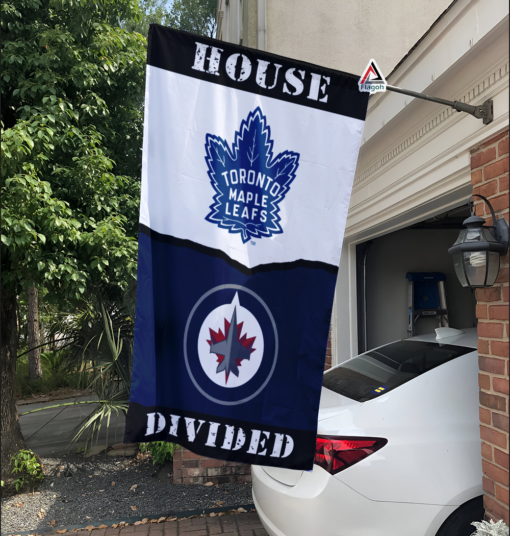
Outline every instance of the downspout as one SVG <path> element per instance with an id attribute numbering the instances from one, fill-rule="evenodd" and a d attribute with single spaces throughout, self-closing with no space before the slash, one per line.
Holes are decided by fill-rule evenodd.
<path id="1" fill-rule="evenodd" d="M 257 0 L 257 46 L 258 50 L 267 51 L 266 32 L 266 0 Z"/>
<path id="2" fill-rule="evenodd" d="M 361 262 L 362 266 L 361 295 L 361 304 L 362 308 L 361 315 L 362 318 L 361 321 L 363 333 L 362 334 L 362 339 L 363 347 L 359 349 L 359 353 L 365 353 L 368 349 L 367 322 L 367 311 L 366 274 L 366 263 L 369 249 L 373 242 L 374 241 L 370 240 L 365 245 Z"/>
<path id="3" fill-rule="evenodd" d="M 229 0 L 225 0 L 225 9 L 224 20 L 225 30 L 223 36 L 223 40 L 227 42 L 230 42 L 231 29 L 230 28 L 230 4 Z"/>

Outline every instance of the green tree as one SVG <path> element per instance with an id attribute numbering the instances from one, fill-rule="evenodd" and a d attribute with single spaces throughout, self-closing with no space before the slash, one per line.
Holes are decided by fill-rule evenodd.
<path id="1" fill-rule="evenodd" d="M 138 32 L 147 38 L 148 35 L 149 25 L 153 23 L 165 25 L 169 14 L 168 5 L 168 0 L 139 0 L 140 16 L 136 19 L 127 20 L 122 22 L 121 26 L 131 32 Z"/>
<path id="2" fill-rule="evenodd" d="M 11 457 L 24 446 L 16 410 L 14 381 L 20 323 L 16 298 L 32 285 L 45 290 L 45 303 L 79 303 L 90 293 L 102 293 L 111 297 L 122 293 L 136 275 L 136 247 L 141 159 L 145 41 L 143 36 L 119 27 L 119 20 L 135 20 L 140 16 L 135 0 L 104 2 L 97 0 L 12 0 L 2 4 L 1 109 L 2 131 L 2 224 L 1 247 L 2 260 L 1 305 L 1 450 L 2 478 L 8 476 Z"/>
<path id="3" fill-rule="evenodd" d="M 183 30 L 197 34 L 211 37 L 215 37 L 216 27 L 216 22 L 217 0 L 174 0 L 168 16 L 166 20 L 166 25 L 174 28 Z"/>
<path id="4" fill-rule="evenodd" d="M 139 0 L 139 5 L 141 16 L 136 20 L 127 20 L 122 23 L 122 27 L 130 31 L 138 32 L 147 37 L 150 23 L 155 23 L 205 36 L 214 37 L 216 30 L 216 20 L 217 0 L 176 0 L 172 3 L 167 0 Z"/>

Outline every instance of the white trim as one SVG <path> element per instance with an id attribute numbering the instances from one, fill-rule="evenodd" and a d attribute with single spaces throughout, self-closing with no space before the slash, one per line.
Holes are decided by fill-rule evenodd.
<path id="1" fill-rule="evenodd" d="M 354 296 L 354 300 L 349 300 L 349 312 L 350 344 L 350 357 L 354 357 L 358 352 L 358 326 L 357 303 L 357 282 L 356 259 L 356 244 L 350 242 L 347 249 L 349 257 L 348 256 L 349 274 L 348 272 L 350 295 Z"/>
<path id="2" fill-rule="evenodd" d="M 494 101 L 494 120 L 489 126 L 465 113 L 458 113 L 447 107 L 393 93 L 377 94 L 370 100 L 364 135 L 368 139 L 361 147 L 350 204 L 345 236 L 349 241 L 361 234 L 372 234 L 373 230 L 392 226 L 391 221 L 417 208 L 470 184 L 470 150 L 507 128 L 509 117 L 509 87 L 508 16 L 504 14 L 499 22 L 490 11 L 491 0 L 481 0 L 478 7 L 469 0 L 459 0 L 432 31 L 397 69 L 390 78 L 405 88 L 471 103 L 481 103 L 490 98 Z M 441 76 L 432 84 L 424 83 L 423 70 L 435 62 L 441 66 Z M 484 22 L 477 23 L 478 39 L 473 46 L 469 47 L 473 21 L 473 9 L 483 12 Z M 444 54 L 444 46 L 453 46 L 450 31 L 462 40 L 465 53 Z"/>
<path id="3" fill-rule="evenodd" d="M 440 112 L 433 114 L 424 121 L 410 134 L 404 139 L 400 140 L 383 156 L 363 170 L 357 171 L 354 181 L 354 189 L 367 180 L 381 168 L 394 160 L 408 157 L 416 148 L 417 143 L 425 137 L 438 135 L 434 130 L 441 126 L 440 131 L 444 131 L 453 122 L 457 122 L 467 117 L 458 113 L 451 108 L 442 107 Z M 509 86 L 508 76 L 510 64 L 507 60 L 505 64 L 493 70 L 480 81 L 464 92 L 463 96 L 456 99 L 465 103 L 479 104 L 493 97 Z M 494 121 L 498 124 L 508 119 L 508 112 Z M 487 90 L 492 87 L 491 91 Z"/>
<path id="4" fill-rule="evenodd" d="M 405 228 L 462 205 L 466 203 L 468 198 L 472 192 L 472 184 L 462 180 L 463 174 L 460 172 L 445 180 L 450 185 L 443 190 L 439 191 L 437 196 L 426 203 L 416 206 L 409 210 L 396 210 L 392 218 L 377 225 L 372 227 L 366 227 L 355 235 L 350 236 L 347 240 L 349 245 L 355 245 Z M 470 170 L 463 170 L 467 172 Z"/>
<path id="5" fill-rule="evenodd" d="M 497 0 L 459 0 L 437 24 L 423 40 L 387 79 L 388 84 L 399 86 L 415 91 L 441 96 L 447 99 L 458 100 L 458 96 L 463 94 L 462 88 L 457 88 L 450 94 L 444 90 L 445 81 L 454 77 L 461 68 L 473 63 L 474 58 L 483 54 L 499 36 L 508 35 L 508 3 Z M 370 100 L 368 114 L 371 120 L 364 134 L 367 141 L 405 109 L 405 99 L 409 102 L 410 98 L 390 92 L 376 93 Z M 490 56 L 485 63 L 472 69 L 475 75 L 493 65 L 494 59 Z M 504 45 L 508 59 L 508 36 Z"/>

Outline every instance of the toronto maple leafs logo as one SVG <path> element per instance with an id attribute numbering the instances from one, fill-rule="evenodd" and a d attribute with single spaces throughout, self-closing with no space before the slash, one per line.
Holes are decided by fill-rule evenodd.
<path id="1" fill-rule="evenodd" d="M 235 133 L 235 140 L 230 148 L 226 140 L 211 134 L 206 134 L 206 159 L 210 181 L 215 191 L 211 211 L 205 219 L 232 233 L 239 233 L 244 244 L 252 238 L 261 238 L 283 233 L 280 223 L 280 203 L 285 197 L 296 175 L 300 154 L 287 150 L 273 157 L 271 131 L 266 118 L 258 106 L 254 111 L 249 113 L 247 119 L 242 121 L 239 131 Z"/>

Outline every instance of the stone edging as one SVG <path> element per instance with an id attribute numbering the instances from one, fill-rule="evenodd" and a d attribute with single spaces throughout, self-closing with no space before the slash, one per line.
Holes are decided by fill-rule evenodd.
<path id="1" fill-rule="evenodd" d="M 21 406 L 35 404 L 45 403 L 55 401 L 65 400 L 78 398 L 90 396 L 94 393 L 88 393 L 84 391 L 79 391 L 78 394 L 68 395 L 70 394 L 64 395 L 56 395 L 52 397 L 44 398 L 42 397 L 38 399 L 22 399 L 16 400 L 16 407 Z"/>

